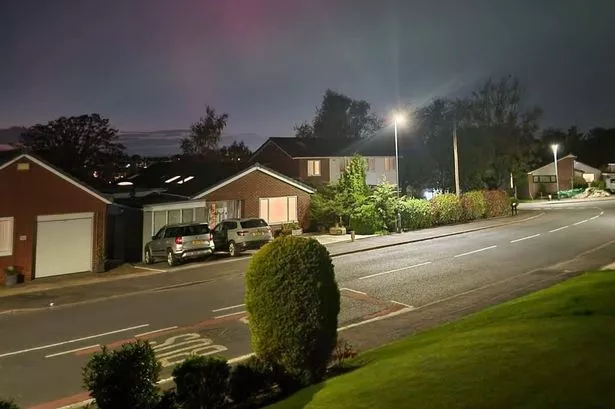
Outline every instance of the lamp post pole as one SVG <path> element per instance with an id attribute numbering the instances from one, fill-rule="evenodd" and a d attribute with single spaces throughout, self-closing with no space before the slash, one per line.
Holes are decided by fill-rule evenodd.
<path id="1" fill-rule="evenodd" d="M 399 166 L 398 143 L 398 119 L 396 116 L 394 119 L 394 131 L 395 153 L 395 162 L 396 180 L 396 184 L 397 198 L 399 199 L 400 195 L 400 191 L 401 187 L 399 183 L 399 173 L 400 171 Z M 398 208 L 397 210 L 396 221 L 396 229 L 398 233 L 401 231 L 400 213 Z"/>
<path id="2" fill-rule="evenodd" d="M 551 146 L 553 151 L 554 159 L 555 174 L 555 178 L 557 194 L 557 199 L 559 199 L 560 193 L 559 181 L 558 174 L 558 163 L 557 154 L 558 146 L 559 145 L 555 144 Z"/>

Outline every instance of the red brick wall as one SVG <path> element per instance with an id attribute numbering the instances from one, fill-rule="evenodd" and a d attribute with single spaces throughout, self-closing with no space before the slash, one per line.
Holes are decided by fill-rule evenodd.
<path id="1" fill-rule="evenodd" d="M 310 200 L 310 194 L 302 190 L 288 184 L 260 171 L 256 170 L 241 178 L 213 192 L 205 197 L 207 201 L 230 200 L 242 200 L 242 217 L 259 217 L 260 207 L 259 198 L 287 196 L 297 196 L 297 210 L 299 222 L 303 227 L 307 227 L 308 221 L 308 211 Z"/>
<path id="2" fill-rule="evenodd" d="M 253 162 L 258 163 L 292 178 L 299 178 L 300 174 L 299 161 L 292 158 L 275 144 L 271 142 L 267 142 L 260 151 L 256 153 L 252 159 Z"/>
<path id="3" fill-rule="evenodd" d="M 306 182 L 317 185 L 321 184 L 325 184 L 330 182 L 330 158 L 316 158 L 314 159 L 298 159 L 299 165 L 299 179 Z M 321 166 L 321 176 L 308 176 L 308 160 L 320 160 Z"/>
<path id="4" fill-rule="evenodd" d="M 17 266 L 23 271 L 26 281 L 34 278 L 35 274 L 33 270 L 36 238 L 37 215 L 46 215 L 94 212 L 94 227 L 95 235 L 93 242 L 94 263 L 97 264 L 98 249 L 99 243 L 104 244 L 105 231 L 106 204 L 93 196 L 35 163 L 24 158 L 0 170 L 0 185 L 2 198 L 0 202 L 0 217 L 14 217 L 14 239 L 12 256 L 0 257 L 0 279 L 4 278 L 4 268 L 13 265 Z M 26 162 L 31 165 L 28 171 L 17 171 L 17 164 Z M 26 236 L 24 241 L 19 240 L 21 236 Z"/>

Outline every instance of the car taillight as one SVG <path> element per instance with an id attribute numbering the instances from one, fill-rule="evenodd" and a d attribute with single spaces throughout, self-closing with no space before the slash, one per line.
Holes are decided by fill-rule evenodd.
<path id="1" fill-rule="evenodd" d="M 240 236 L 244 236 L 249 232 L 245 231 L 239 231 L 236 233 Z"/>
<path id="2" fill-rule="evenodd" d="M 181 237 L 176 237 L 175 240 L 175 244 L 179 245 L 183 244 L 183 238 Z"/>

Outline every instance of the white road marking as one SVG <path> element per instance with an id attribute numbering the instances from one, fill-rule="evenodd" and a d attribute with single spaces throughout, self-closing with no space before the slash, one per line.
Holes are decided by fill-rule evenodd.
<path id="1" fill-rule="evenodd" d="M 598 218 L 600 216 L 598 215 L 592 217 L 588 220 L 594 220 Z"/>
<path id="2" fill-rule="evenodd" d="M 135 326 L 103 333 L 88 336 L 71 340 L 35 347 L 7 353 L 0 354 L 0 358 L 39 350 L 46 349 L 67 344 L 78 342 L 95 338 L 119 333 L 146 327 L 151 324 L 143 324 L 141 325 Z"/>
<path id="3" fill-rule="evenodd" d="M 229 317 L 231 316 L 243 314 L 247 312 L 248 311 L 238 311 L 240 312 L 231 313 L 218 316 L 215 316 L 214 319 L 219 319 Z"/>
<path id="4" fill-rule="evenodd" d="M 392 300 L 389 302 L 403 306 L 407 308 L 414 309 L 414 307 L 410 305 L 400 302 L 393 300 Z"/>
<path id="5" fill-rule="evenodd" d="M 603 215 L 604 213 L 604 211 L 601 211 L 600 215 Z"/>
<path id="6" fill-rule="evenodd" d="M 371 278 L 397 272 L 427 265 L 433 263 L 430 261 L 426 262 L 425 262 L 414 265 L 396 269 L 388 271 L 377 273 L 361 277 L 359 277 L 359 280 L 362 280 Z"/>
<path id="7" fill-rule="evenodd" d="M 566 229 L 567 228 L 571 226 L 567 225 L 565 226 L 551 230 L 550 229 L 549 233 L 552 233 Z"/>
<path id="8" fill-rule="evenodd" d="M 497 245 L 493 245 L 488 247 L 487 247 L 472 251 L 460 254 L 454 256 L 455 258 L 473 254 L 484 251 L 492 249 L 497 247 Z"/>
<path id="9" fill-rule="evenodd" d="M 588 221 L 588 219 L 586 219 L 581 221 L 580 221 L 573 224 L 573 225 L 577 226 L 575 225 L 579 225 Z"/>
<path id="10" fill-rule="evenodd" d="M 65 355 L 84 350 L 96 347 L 100 346 L 98 345 L 100 344 L 95 344 L 93 345 L 87 346 L 70 350 L 52 354 L 44 356 L 46 357 L 44 358 L 50 358 L 58 356 Z"/>
<path id="11" fill-rule="evenodd" d="M 367 293 L 361 291 L 355 290 L 348 288 L 340 288 L 340 291 L 345 290 L 355 293 L 363 295 L 367 295 Z"/>
<path id="12" fill-rule="evenodd" d="M 167 271 L 168 270 L 157 269 L 148 267 L 140 266 L 135 265 L 134 268 L 150 271 L 158 272 L 163 273 Z"/>
<path id="13" fill-rule="evenodd" d="M 381 316 L 362 321 L 342 327 L 338 328 L 338 332 L 346 330 L 352 328 L 368 324 L 369 323 L 375 322 L 386 319 L 412 311 L 413 309 L 408 308 L 404 308 L 397 311 Z"/>
<path id="14" fill-rule="evenodd" d="M 217 312 L 229 310 L 245 306 L 245 304 L 237 304 L 239 305 L 235 305 L 227 307 L 220 308 L 212 310 L 212 312 Z"/>
<path id="15" fill-rule="evenodd" d="M 530 239 L 540 236 L 542 234 L 538 233 L 540 234 L 536 234 L 529 236 L 514 240 L 510 241 L 510 243 L 514 243 Z"/>
<path id="16" fill-rule="evenodd" d="M 135 337 L 140 337 L 153 334 L 156 333 L 175 329 L 179 327 L 177 326 L 172 326 L 170 327 L 164 328 L 147 332 L 135 335 Z"/>

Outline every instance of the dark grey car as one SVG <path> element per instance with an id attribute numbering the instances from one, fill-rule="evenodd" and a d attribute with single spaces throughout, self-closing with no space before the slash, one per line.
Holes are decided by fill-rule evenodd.
<path id="1" fill-rule="evenodd" d="M 214 250 L 214 242 L 211 232 L 207 223 L 185 223 L 179 224 L 167 225 L 161 228 L 157 234 L 144 246 L 144 256 L 146 264 L 152 264 L 157 259 L 164 258 L 171 267 L 182 261 L 202 257 L 212 254 Z"/>
<path id="2" fill-rule="evenodd" d="M 224 251 L 228 251 L 231 256 L 239 255 L 241 251 L 252 249 L 258 249 L 273 240 L 273 237 L 271 229 L 267 222 L 259 218 L 245 218 L 241 219 L 231 219 L 225 220 L 218 224 L 212 231 L 216 250 Z"/>

